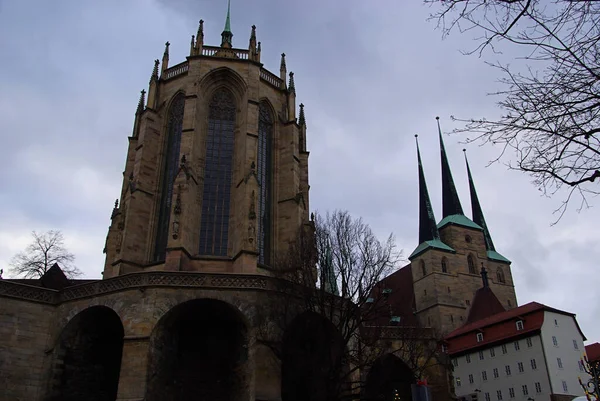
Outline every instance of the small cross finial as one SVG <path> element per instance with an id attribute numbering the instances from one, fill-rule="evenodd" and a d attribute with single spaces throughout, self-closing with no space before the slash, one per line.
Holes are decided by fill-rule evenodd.
<path id="1" fill-rule="evenodd" d="M 435 120 L 439 120 L 440 119 L 439 116 L 434 117 L 437 119 Z"/>

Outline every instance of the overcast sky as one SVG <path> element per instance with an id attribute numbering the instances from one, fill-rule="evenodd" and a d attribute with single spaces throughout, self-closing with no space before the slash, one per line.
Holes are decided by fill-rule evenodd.
<path id="1" fill-rule="evenodd" d="M 128 141 L 140 89 L 146 89 L 155 58 L 161 58 L 165 41 L 171 41 L 171 65 L 184 60 L 200 17 L 205 20 L 205 44 L 218 46 L 225 19 L 226 0 L 53 0 L 0 0 L 0 131 L 3 156 L 0 160 L 0 267 L 6 269 L 11 257 L 27 245 L 32 230 L 60 229 L 86 277 L 99 278 L 104 265 L 103 249 L 114 201 L 119 196 Z M 430 10 L 417 0 L 331 1 L 232 0 L 232 25 L 234 47 L 247 48 L 251 24 L 256 24 L 265 67 L 278 74 L 280 54 L 286 52 L 288 71 L 294 71 L 298 100 L 305 104 L 310 155 L 311 210 L 323 211 L 341 208 L 365 219 L 382 238 L 393 231 L 406 256 L 417 246 L 418 193 L 414 134 L 418 132 L 427 181 L 437 217 L 441 217 L 440 163 L 435 116 L 440 115 L 444 133 L 456 127 L 449 117 L 496 117 L 495 99 L 485 95 L 497 88 L 497 74 L 478 58 L 459 54 L 474 45 L 467 36 L 455 35 L 443 41 L 433 22 L 426 21 Z M 561 199 L 542 197 L 526 175 L 508 170 L 501 164 L 485 165 L 498 154 L 494 148 L 469 145 L 468 153 L 479 195 L 497 250 L 513 261 L 512 268 L 519 304 L 536 301 L 577 314 L 580 325 L 590 342 L 600 341 L 600 309 L 598 263 L 600 252 L 598 246 L 600 214 L 597 207 L 578 214 L 573 206 L 557 225 L 551 226 Z M 464 209 L 470 217 L 470 204 L 460 136 L 445 136 L 447 151 Z M 508 62 L 512 54 L 506 53 L 499 57 Z"/>

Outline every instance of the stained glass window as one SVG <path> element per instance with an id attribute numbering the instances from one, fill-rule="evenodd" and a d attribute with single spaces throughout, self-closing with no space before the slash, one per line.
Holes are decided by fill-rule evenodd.
<path id="1" fill-rule="evenodd" d="M 259 192 L 259 201 L 258 205 L 259 209 L 258 236 L 259 258 L 259 263 L 268 264 L 270 251 L 271 205 L 271 172 L 273 124 L 271 112 L 267 104 L 261 103 L 259 107 L 258 151 L 257 166 L 257 175 L 260 187 Z"/>
<path id="2" fill-rule="evenodd" d="M 158 221 L 156 233 L 156 237 L 154 258 L 157 262 L 165 259 L 168 239 L 170 216 L 173 194 L 174 181 L 179 163 L 179 157 L 183 120 L 185 97 L 183 94 L 178 94 L 172 101 L 168 114 L 168 121 L 166 141 L 166 149 L 163 161 L 163 167 L 161 179 L 161 188 Z"/>
<path id="3" fill-rule="evenodd" d="M 209 105 L 208 133 L 207 131 L 202 214 L 200 228 L 200 235 L 199 254 L 206 255 L 227 256 L 232 172 L 232 163 L 234 144 L 234 134 L 236 109 L 234 97 L 228 90 L 222 88 L 215 93 Z"/>

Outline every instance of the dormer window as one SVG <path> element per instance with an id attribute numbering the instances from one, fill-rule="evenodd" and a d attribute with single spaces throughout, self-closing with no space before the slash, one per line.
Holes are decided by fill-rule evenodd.
<path id="1" fill-rule="evenodd" d="M 522 320 L 518 320 L 516 323 L 516 327 L 517 331 L 520 331 L 524 329 L 523 321 Z"/>
<path id="2" fill-rule="evenodd" d="M 390 325 L 395 326 L 396 326 L 400 323 L 401 319 L 399 316 L 392 316 L 390 319 Z"/>
<path id="3" fill-rule="evenodd" d="M 483 340 L 483 333 L 479 332 L 481 333 L 477 333 L 476 336 L 477 342 L 482 342 Z"/>

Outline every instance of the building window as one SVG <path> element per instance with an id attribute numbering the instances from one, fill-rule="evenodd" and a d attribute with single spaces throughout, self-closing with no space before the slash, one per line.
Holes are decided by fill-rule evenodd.
<path id="1" fill-rule="evenodd" d="M 555 326 L 558 327 L 559 326 L 558 321 L 557 319 L 554 319 Z"/>
<path id="2" fill-rule="evenodd" d="M 507 376 L 511 376 L 511 369 L 509 365 L 506 365 L 505 368 L 506 374 Z"/>
<path id="3" fill-rule="evenodd" d="M 527 385 L 522 385 L 523 396 L 524 395 L 528 395 L 528 390 Z"/>
<path id="4" fill-rule="evenodd" d="M 471 359 L 470 355 L 466 355 L 466 356 L 465 358 L 467 363 L 471 363 Z"/>
<path id="5" fill-rule="evenodd" d="M 536 360 L 535 359 L 531 359 L 531 364 L 532 370 L 536 370 L 537 368 Z"/>
<path id="6" fill-rule="evenodd" d="M 483 340 L 483 333 L 477 333 L 476 336 L 477 342 L 482 342 Z"/>
<path id="7" fill-rule="evenodd" d="M 458 376 L 456 379 L 456 387 L 461 387 L 461 380 Z"/>
<path id="8" fill-rule="evenodd" d="M 493 374 L 494 378 L 498 378 L 499 376 L 498 368 L 494 368 L 493 370 Z"/>
<path id="9" fill-rule="evenodd" d="M 448 265 L 447 258 L 443 256 L 441 264 L 443 274 L 448 272 Z"/>
<path id="10" fill-rule="evenodd" d="M 270 263 L 271 212 L 272 208 L 271 204 L 272 192 L 272 149 L 273 127 L 273 120 L 269 106 L 264 102 L 260 102 L 259 109 L 258 144 L 257 165 L 257 176 L 260 186 L 259 191 L 258 214 L 258 237 L 259 263 L 266 264 Z"/>
<path id="11" fill-rule="evenodd" d="M 424 290 L 424 294 L 426 297 L 427 293 L 426 289 L 424 289 Z"/>
<path id="12" fill-rule="evenodd" d="M 479 351 L 479 358 L 480 360 L 484 360 L 484 355 L 483 351 Z"/>
<path id="13" fill-rule="evenodd" d="M 502 394 L 501 390 L 497 390 L 497 400 L 501 401 L 502 399 Z"/>
<path id="14" fill-rule="evenodd" d="M 490 355 L 491 357 L 495 357 L 495 350 L 494 348 L 490 348 Z"/>
<path id="15" fill-rule="evenodd" d="M 472 239 L 470 235 L 465 235 L 465 240 L 467 243 L 471 243 L 472 241 Z"/>
<path id="16" fill-rule="evenodd" d="M 450 320 L 453 324 L 454 320 L 453 315 L 450 315 Z"/>
<path id="17" fill-rule="evenodd" d="M 484 394 L 485 400 L 486 401 L 490 401 L 490 394 L 491 393 L 487 392 Z"/>
<path id="18" fill-rule="evenodd" d="M 501 346 L 502 354 L 507 354 L 507 348 L 505 344 L 504 344 Z"/>
<path id="19" fill-rule="evenodd" d="M 227 256 L 232 172 L 236 107 L 233 95 L 227 89 L 221 88 L 214 94 L 209 105 L 208 128 L 206 140 L 206 147 L 203 196 L 200 229 L 199 254 L 204 255 Z"/>
<path id="20" fill-rule="evenodd" d="M 421 272 L 422 270 L 422 275 L 425 276 L 427 275 L 427 271 L 426 268 L 425 263 L 422 259 L 420 262 Z"/>
<path id="21" fill-rule="evenodd" d="M 473 374 L 469 374 L 469 383 L 472 384 L 474 383 L 474 379 Z"/>
<path id="22" fill-rule="evenodd" d="M 515 398 L 515 393 L 514 388 L 510 387 L 512 388 L 509 388 L 509 394 L 510 398 Z"/>
<path id="23" fill-rule="evenodd" d="M 441 347 L 442 354 L 443 353 L 447 353 L 448 349 L 446 344 L 442 344 Z"/>
<path id="24" fill-rule="evenodd" d="M 470 275 L 471 274 L 477 274 L 475 263 L 474 259 L 472 255 L 468 255 L 467 259 L 468 263 L 468 267 Z"/>
<path id="25" fill-rule="evenodd" d="M 185 101 L 185 94 L 179 93 L 172 101 L 169 109 L 165 142 L 165 149 L 162 169 L 160 202 L 158 212 L 158 219 L 155 239 L 154 260 L 159 261 L 165 260 L 167 247 L 173 196 L 174 184 L 175 177 L 178 171 L 180 159 L 180 149 Z"/>
<path id="26" fill-rule="evenodd" d="M 536 382 L 535 385 L 536 393 L 538 393 L 538 394 L 542 392 L 541 385 L 541 383 L 540 382 Z"/>
<path id="27" fill-rule="evenodd" d="M 557 360 L 557 364 L 559 369 L 563 369 L 563 366 L 562 361 L 560 357 L 558 357 Z"/>
<path id="28" fill-rule="evenodd" d="M 482 379 L 483 381 L 487 381 L 487 373 L 486 371 L 482 371 Z"/>
<path id="29" fill-rule="evenodd" d="M 556 347 L 558 347 L 558 342 L 556 336 L 552 336 L 553 345 Z"/>
<path id="30" fill-rule="evenodd" d="M 567 382 L 563 380 L 562 383 L 563 389 L 565 393 L 568 393 L 568 389 Z"/>
<path id="31" fill-rule="evenodd" d="M 523 330 L 524 326 L 523 327 L 523 322 L 522 320 L 518 320 L 516 323 L 516 327 L 517 331 L 519 331 Z"/>
<path id="32" fill-rule="evenodd" d="M 573 340 L 573 345 L 575 350 L 578 350 L 579 349 L 578 345 L 577 340 Z"/>
<path id="33" fill-rule="evenodd" d="M 519 373 L 523 373 L 524 371 L 524 367 L 522 362 L 518 362 L 517 365 L 518 365 L 518 369 Z"/>
<path id="34" fill-rule="evenodd" d="M 497 281 L 500 283 L 504 284 L 505 282 L 505 278 L 503 270 L 499 267 L 498 266 L 497 273 Z"/>
<path id="35" fill-rule="evenodd" d="M 527 347 L 532 347 L 532 340 L 531 338 L 527 338 L 526 341 Z"/>
<path id="36" fill-rule="evenodd" d="M 519 351 L 520 349 L 520 345 L 518 340 L 514 342 L 514 347 L 516 351 Z"/>

